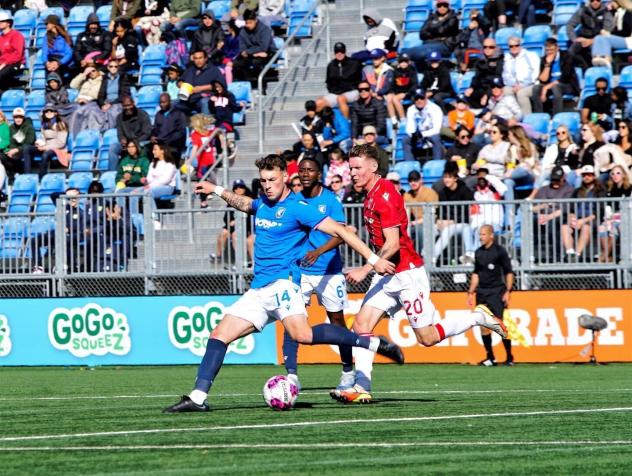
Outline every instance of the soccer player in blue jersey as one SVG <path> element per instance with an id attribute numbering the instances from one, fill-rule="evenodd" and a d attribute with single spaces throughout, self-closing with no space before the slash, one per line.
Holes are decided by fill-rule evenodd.
<path id="1" fill-rule="evenodd" d="M 220 186 L 207 182 L 198 183 L 196 193 L 216 194 L 237 210 L 255 215 L 254 277 L 249 290 L 227 309 L 223 318 L 209 337 L 205 354 L 199 367 L 193 391 L 188 395 L 184 395 L 178 403 L 164 409 L 166 413 L 210 411 L 207 396 L 212 384 L 222 365 L 229 344 L 239 338 L 257 331 L 261 331 L 269 321 L 279 320 L 292 338 L 302 344 L 323 344 L 357 346 L 371 350 L 403 364 L 404 358 L 400 348 L 383 338 L 359 336 L 344 328 L 330 324 L 322 324 L 312 327 L 308 326 L 305 306 L 300 287 L 294 276 L 296 268 L 292 265 L 301 259 L 304 244 L 310 230 L 316 229 L 340 238 L 365 258 L 378 274 L 392 274 L 396 268 L 392 263 L 377 256 L 353 233 L 343 225 L 324 215 L 305 201 L 302 195 L 291 192 L 286 185 L 288 177 L 285 162 L 279 155 L 269 155 L 256 161 L 264 196 L 256 199 L 233 193 Z"/>
<path id="2" fill-rule="evenodd" d="M 342 271 L 342 260 L 338 247 L 343 241 L 336 236 L 332 236 L 317 229 L 310 232 L 302 254 L 303 258 L 300 263 L 301 287 L 306 306 L 310 303 L 312 294 L 316 294 L 319 304 L 325 308 L 329 320 L 334 324 L 346 328 L 344 317 L 344 308 L 347 300 L 346 281 Z M 305 201 L 316 208 L 321 215 L 330 217 L 336 222 L 344 224 L 345 217 L 342 205 L 334 193 L 322 185 L 321 163 L 314 158 L 302 159 L 299 165 L 299 175 L 303 188 L 301 192 Z M 298 343 L 284 332 L 283 352 L 288 378 L 300 388 L 297 372 L 297 363 Z M 342 372 L 338 389 L 350 388 L 355 382 L 352 350 L 350 346 L 340 345 L 339 349 L 342 365 Z"/>

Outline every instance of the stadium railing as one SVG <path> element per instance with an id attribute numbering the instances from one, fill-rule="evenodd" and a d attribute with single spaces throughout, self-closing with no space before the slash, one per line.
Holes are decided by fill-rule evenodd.
<path id="1" fill-rule="evenodd" d="M 84 295 L 213 294 L 241 294 L 246 290 L 252 275 L 246 232 L 251 217 L 239 212 L 227 216 L 227 208 L 182 208 L 158 210 L 149 196 L 133 196 L 121 194 L 73 197 L 60 196 L 55 214 L 0 214 L 0 296 L 29 297 Z M 470 252 L 477 247 L 476 224 L 494 223 L 497 241 L 507 249 L 515 271 L 518 289 L 632 288 L 632 199 L 569 199 L 554 201 L 416 203 L 407 205 L 409 213 L 418 218 L 423 214 L 423 223 L 409 225 L 409 232 L 417 250 L 423 254 L 434 290 L 465 291 L 473 265 L 465 259 L 465 243 L 471 239 Z M 562 228 L 571 223 L 571 216 L 595 215 L 585 232 L 587 241 L 582 256 L 567 256 L 561 238 Z M 363 223 L 362 204 L 344 206 L 347 224 L 354 227 L 363 241 L 369 241 Z M 344 245 L 342 251 L 345 268 L 362 265 L 365 260 Z M 113 203 L 119 204 L 125 225 L 113 223 L 108 211 Z M 228 236 L 223 253 L 214 256 L 219 235 L 234 231 L 234 236 Z M 549 213 L 559 211 L 560 216 L 544 225 L 539 224 L 537 215 L 541 212 Z M 570 227 L 568 232 L 575 248 L 582 232 L 580 227 Z M 444 238 L 452 234 L 442 247 L 438 241 L 444 228 Z M 365 292 L 368 281 L 352 289 Z M 447 219 L 462 222 L 461 226 L 439 221 Z"/>
<path id="2" fill-rule="evenodd" d="M 300 22 L 295 25 L 295 29 L 287 38 L 283 44 L 272 57 L 260 73 L 257 80 L 258 92 L 258 133 L 259 153 L 263 155 L 264 151 L 265 128 L 264 123 L 265 117 L 264 110 L 272 99 L 279 96 L 277 93 L 285 84 L 293 70 L 300 65 L 301 60 L 311 51 L 313 46 L 318 44 L 323 34 L 325 35 L 326 55 L 328 62 L 331 52 L 331 40 L 328 2 L 322 0 L 314 2 L 311 8 L 304 16 Z M 310 41 L 301 48 L 301 53 L 290 62 L 286 51 L 288 47 L 293 44 L 303 26 L 312 21 L 320 6 L 324 13 L 324 17 L 319 29 L 313 33 Z M 264 80 L 265 76 L 276 64 L 278 60 L 284 54 L 289 67 L 285 71 L 284 79 L 279 78 L 279 80 L 271 91 L 264 91 Z"/>

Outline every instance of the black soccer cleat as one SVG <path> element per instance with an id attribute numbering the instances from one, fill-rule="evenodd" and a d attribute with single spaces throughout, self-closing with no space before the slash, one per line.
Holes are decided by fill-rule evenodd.
<path id="1" fill-rule="evenodd" d="M 183 395 L 179 402 L 171 406 L 164 409 L 162 413 L 172 413 L 195 412 L 207 412 L 211 410 L 206 400 L 201 406 L 192 401 L 188 395 Z"/>
<path id="2" fill-rule="evenodd" d="M 377 353 L 378 354 L 388 358 L 400 365 L 403 365 L 405 360 L 403 353 L 398 345 L 387 340 L 387 338 L 383 336 L 378 336 L 380 341 Z"/>

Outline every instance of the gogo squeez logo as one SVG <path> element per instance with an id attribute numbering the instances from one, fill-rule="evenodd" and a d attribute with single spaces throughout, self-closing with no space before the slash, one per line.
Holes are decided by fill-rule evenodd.
<path id="1" fill-rule="evenodd" d="M 129 335 L 130 329 L 125 315 L 109 308 L 103 308 L 93 302 L 81 308 L 68 309 L 64 308 L 56 308 L 49 314 L 48 329 L 50 341 L 55 348 L 69 351 L 72 355 L 81 358 L 91 355 L 102 356 L 107 354 L 124 355 L 128 354 L 131 348 L 131 341 Z"/>
<path id="2" fill-rule="evenodd" d="M 8 355 L 11 351 L 12 347 L 12 343 L 10 337 L 10 329 L 9 325 L 8 320 L 5 315 L 0 315 L 0 357 Z"/>
<path id="3" fill-rule="evenodd" d="M 174 346 L 180 349 L 187 349 L 196 356 L 204 356 L 209 335 L 223 317 L 225 310 L 224 306 L 218 302 L 210 302 L 203 306 L 188 307 L 184 306 L 178 306 L 172 309 L 168 317 L 168 330 L 170 340 Z M 242 355 L 250 354 L 254 350 L 255 340 L 252 334 L 232 342 L 226 351 Z"/>

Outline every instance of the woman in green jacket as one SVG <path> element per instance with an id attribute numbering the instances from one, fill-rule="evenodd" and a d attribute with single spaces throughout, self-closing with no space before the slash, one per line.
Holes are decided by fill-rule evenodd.
<path id="1" fill-rule="evenodd" d="M 136 140 L 132 140 L 127 143 L 126 153 L 120 162 L 118 167 L 116 179 L 118 193 L 129 193 L 138 188 L 144 186 L 147 182 L 146 178 L 149 168 L 150 162 L 146 155 L 144 150 Z"/>

